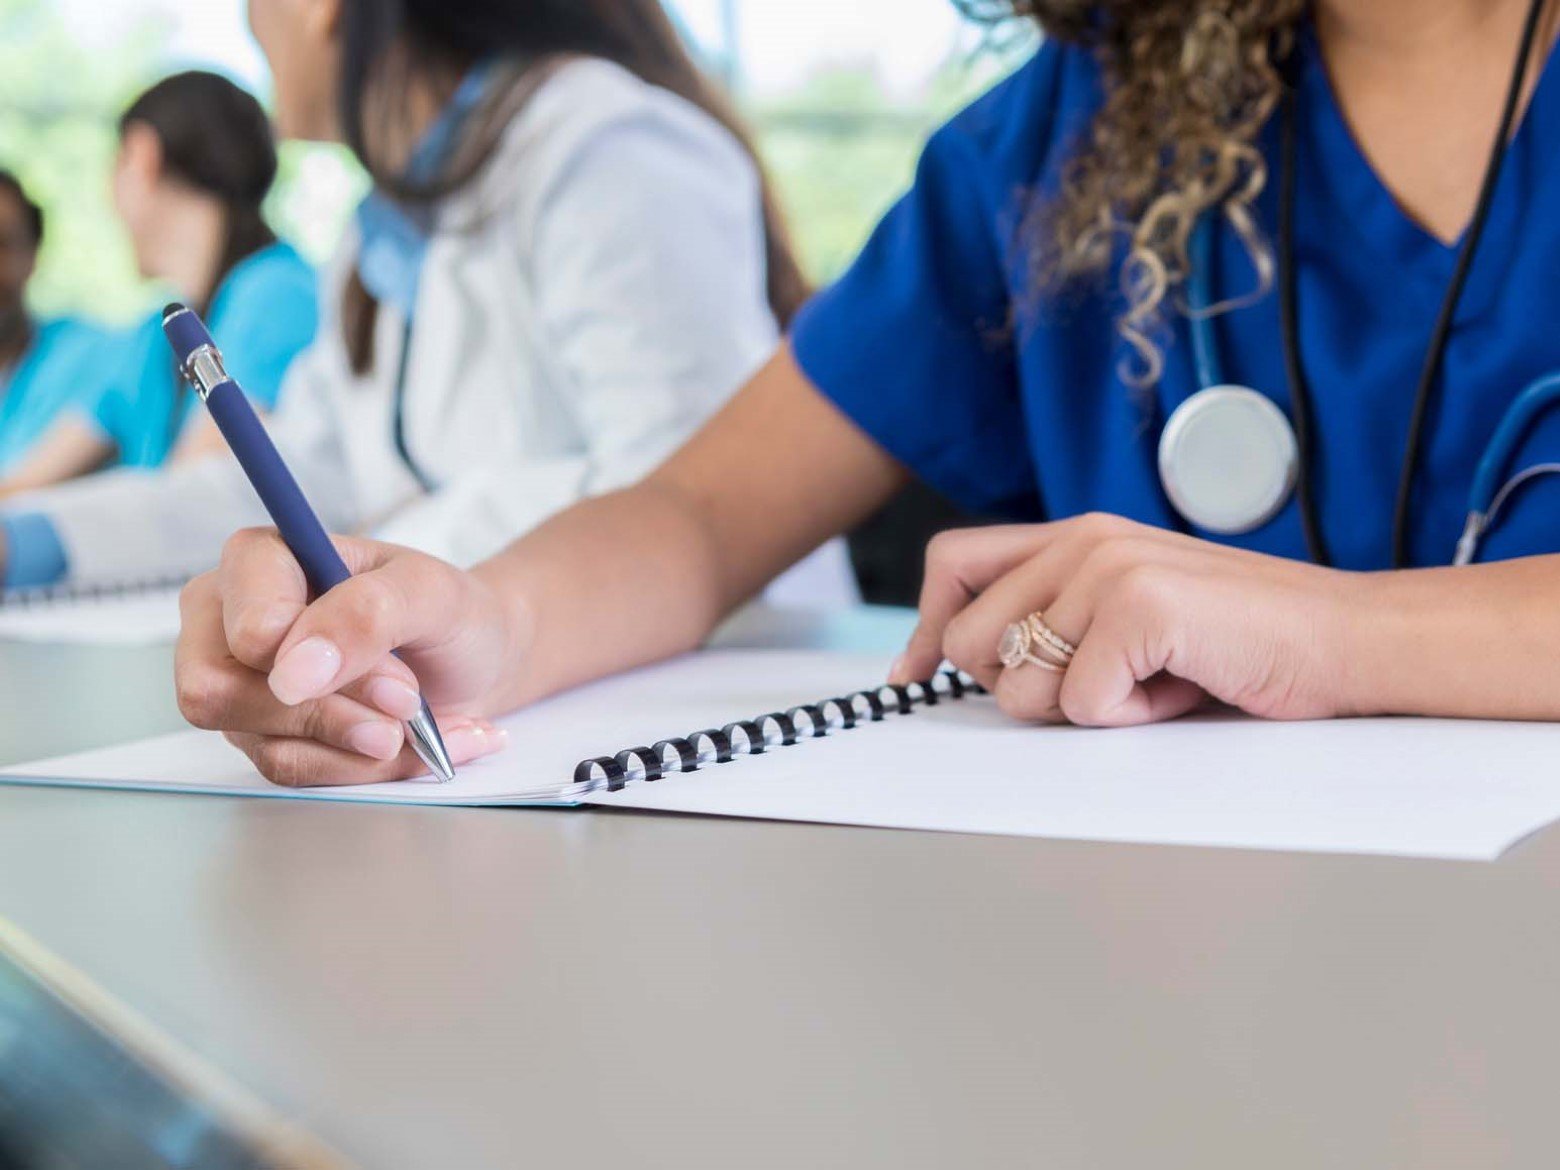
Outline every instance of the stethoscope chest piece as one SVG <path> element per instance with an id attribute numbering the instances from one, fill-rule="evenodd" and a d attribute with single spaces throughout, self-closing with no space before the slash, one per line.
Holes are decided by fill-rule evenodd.
<path id="1" fill-rule="evenodd" d="M 1268 523 L 1284 508 L 1295 488 L 1299 466 L 1299 445 L 1287 417 L 1269 398 L 1247 387 L 1221 384 L 1196 392 L 1173 412 L 1162 433 L 1157 457 L 1163 489 L 1177 512 L 1195 527 L 1220 535 L 1246 534 Z"/>

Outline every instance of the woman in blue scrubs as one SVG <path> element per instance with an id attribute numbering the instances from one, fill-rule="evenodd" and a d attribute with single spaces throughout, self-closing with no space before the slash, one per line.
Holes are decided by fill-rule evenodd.
<path id="1" fill-rule="evenodd" d="M 742 600 L 817 543 L 860 522 L 915 474 L 968 507 L 1015 523 L 940 538 L 930 551 L 919 629 L 892 673 L 896 682 L 929 675 L 945 656 L 986 684 L 1015 719 L 1115 726 L 1174 717 L 1213 697 L 1259 716 L 1300 719 L 1376 712 L 1560 719 L 1560 498 L 1552 480 L 1537 479 L 1482 522 L 1478 564 L 1447 568 L 1468 514 L 1470 486 L 1503 417 L 1526 386 L 1560 368 L 1553 276 L 1560 249 L 1560 70 L 1551 61 L 1560 4 L 1543 0 L 1125 0 L 1096 4 L 1014 0 L 1050 34 L 1038 56 L 933 137 L 909 195 L 886 217 L 852 271 L 804 310 L 787 345 L 720 417 L 638 488 L 581 505 L 469 573 L 384 545 L 349 543 L 356 579 L 310 605 L 284 548 L 261 534 L 235 540 L 220 571 L 189 591 L 180 687 L 276 781 L 293 784 L 384 780 L 422 771 L 410 750 L 386 764 L 343 750 L 348 726 L 373 715 L 379 677 L 412 678 L 388 653 L 398 646 L 446 720 L 486 731 L 485 719 L 564 687 L 694 647 Z M 1560 420 L 1539 416 L 1510 447 L 1500 470 L 1560 457 Z M 492 749 L 481 734 L 459 737 L 466 754 Z"/>
<path id="2" fill-rule="evenodd" d="M 276 175 L 277 159 L 270 125 L 258 101 L 223 77 L 206 72 L 188 72 L 165 79 L 140 96 L 123 114 L 113 184 L 114 203 L 127 229 L 142 276 L 166 283 L 184 301 L 203 306 L 219 341 L 229 338 L 246 391 L 263 411 L 275 407 L 288 366 L 313 339 L 318 312 L 315 273 L 291 246 L 275 238 L 260 209 Z M 156 314 L 94 355 L 97 385 L 0 483 L 0 496 L 43 487 L 114 464 L 150 469 L 222 448 L 220 437 L 177 378 Z"/>
<path id="3" fill-rule="evenodd" d="M 11 173 L 0 170 L 0 478 L 19 463 L 60 415 L 87 395 L 95 346 L 103 340 L 101 330 L 69 317 L 38 321 L 27 311 L 26 294 L 44 238 L 45 214 Z"/>

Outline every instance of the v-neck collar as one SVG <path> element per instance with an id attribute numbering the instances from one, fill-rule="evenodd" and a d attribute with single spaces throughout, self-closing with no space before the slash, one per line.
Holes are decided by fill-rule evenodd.
<path id="1" fill-rule="evenodd" d="M 1298 69 L 1300 138 L 1308 144 L 1300 161 L 1302 183 L 1311 178 L 1303 172 L 1312 169 L 1344 210 L 1343 220 L 1388 262 L 1406 308 L 1419 317 L 1426 306 L 1440 305 L 1468 230 L 1446 244 L 1413 218 L 1398 201 L 1365 154 L 1344 115 L 1325 62 L 1313 22 L 1305 20 L 1297 49 L 1301 56 Z M 1455 318 L 1458 324 L 1490 312 L 1499 298 L 1511 255 L 1522 239 L 1525 216 L 1530 214 L 1538 167 L 1555 165 L 1537 144 L 1560 141 L 1560 63 L 1560 48 L 1550 47 L 1525 111 L 1510 142 L 1478 253 Z M 1383 308 L 1401 298 L 1384 295 Z"/>

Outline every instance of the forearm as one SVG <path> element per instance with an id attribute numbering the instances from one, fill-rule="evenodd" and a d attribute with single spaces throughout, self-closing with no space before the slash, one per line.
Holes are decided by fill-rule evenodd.
<path id="1" fill-rule="evenodd" d="M 159 472 L 125 468 L 61 485 L 18 501 L 17 509 L 43 512 L 51 518 L 68 552 L 71 581 L 78 583 L 173 577 L 204 571 L 216 564 L 225 541 L 240 527 L 269 524 L 269 519 L 248 479 L 231 455 L 218 455 Z M 293 441 L 299 437 L 279 429 L 275 434 L 278 447 L 312 503 L 333 531 L 352 531 L 357 515 L 352 482 L 334 444 Z"/>
<path id="2" fill-rule="evenodd" d="M 513 646 L 512 663 L 492 701 L 493 713 L 503 712 L 580 683 L 694 649 L 708 636 L 735 601 L 721 587 L 718 551 L 712 530 L 674 489 L 648 484 L 584 502 L 547 522 L 472 572 L 500 599 Z"/>
<path id="3" fill-rule="evenodd" d="M 1374 574 L 1363 578 L 1349 627 L 1353 647 L 1343 647 L 1352 698 L 1349 707 L 1361 714 L 1404 714 L 1466 718 L 1560 720 L 1560 557 L 1548 556 L 1477 567 Z"/>
<path id="4" fill-rule="evenodd" d="M 11 498 L 50 487 L 88 474 L 102 468 L 113 457 L 113 448 L 95 429 L 77 419 L 70 419 L 58 424 L 14 471 L 0 482 L 0 499 Z"/>
<path id="5" fill-rule="evenodd" d="M 505 710 L 566 687 L 697 647 L 726 615 L 823 542 L 856 526 L 902 487 L 906 473 L 809 385 L 784 348 L 754 381 L 662 467 L 639 486 L 579 504 L 544 524 L 478 569 L 505 607 L 516 650 L 516 666 L 501 687 L 493 710 Z"/>

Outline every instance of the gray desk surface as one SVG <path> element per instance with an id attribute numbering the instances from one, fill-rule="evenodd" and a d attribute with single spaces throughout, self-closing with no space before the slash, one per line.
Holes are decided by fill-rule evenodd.
<path id="1" fill-rule="evenodd" d="M 1560 1058 L 1560 831 L 1539 835 L 1495 866 L 928 835 L 631 814 L 378 808 L 0 788 L 0 911 L 149 1019 L 369 1167 L 856 1167 L 1237 1168 L 1554 1166 L 1560 1131 L 1553 1100 Z M 174 725 L 166 651 L 66 652 L 0 644 L 0 760 L 15 760 Z M 869 624 L 788 632 L 814 642 L 889 638 Z"/>

